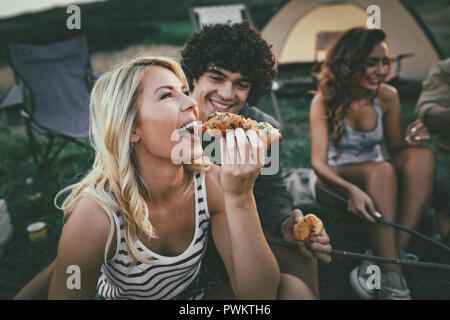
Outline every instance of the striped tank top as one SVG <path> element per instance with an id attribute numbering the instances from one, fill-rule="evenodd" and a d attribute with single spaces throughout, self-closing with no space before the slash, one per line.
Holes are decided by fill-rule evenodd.
<path id="1" fill-rule="evenodd" d="M 150 250 L 138 239 L 134 244 L 137 250 L 145 254 L 152 263 L 148 264 L 137 262 L 132 268 L 132 258 L 127 250 L 121 214 L 116 212 L 112 213 L 116 227 L 117 247 L 114 256 L 101 265 L 101 272 L 97 286 L 97 292 L 103 299 L 132 299 L 163 300 L 174 299 L 184 291 L 194 280 L 197 276 L 206 250 L 210 220 L 210 216 L 207 206 L 205 179 L 205 173 L 195 172 L 194 177 L 195 203 L 195 230 L 193 238 L 187 249 L 182 253 L 176 256 L 163 256 Z M 190 299 L 203 299 L 204 292 Z"/>

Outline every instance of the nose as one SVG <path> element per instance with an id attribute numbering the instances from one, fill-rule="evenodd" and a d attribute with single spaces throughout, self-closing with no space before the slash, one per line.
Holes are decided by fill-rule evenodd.
<path id="1" fill-rule="evenodd" d="M 189 96 L 183 94 L 182 97 L 181 107 L 181 111 L 186 111 L 197 108 L 197 103 L 194 99 Z"/>
<path id="2" fill-rule="evenodd" d="M 218 89 L 218 94 L 225 100 L 229 100 L 233 98 L 233 85 L 231 81 L 226 81 L 222 83 Z"/>
<path id="3" fill-rule="evenodd" d="M 377 65 L 377 67 L 376 71 L 378 75 L 385 75 L 386 71 L 387 71 L 388 67 L 387 65 L 383 64 L 383 62 L 379 62 Z"/>

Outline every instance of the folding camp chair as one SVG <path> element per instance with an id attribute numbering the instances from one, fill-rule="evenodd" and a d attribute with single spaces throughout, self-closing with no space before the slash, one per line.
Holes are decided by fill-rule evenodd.
<path id="1" fill-rule="evenodd" d="M 194 7 L 188 9 L 190 18 L 194 28 L 194 31 L 197 32 L 206 25 L 228 23 L 232 24 L 235 23 L 239 23 L 245 20 L 249 22 L 253 27 L 253 23 L 248 8 L 243 4 L 235 4 L 231 5 L 208 6 L 204 7 Z M 271 100 L 275 115 L 275 116 L 280 123 L 281 128 L 283 126 L 283 122 L 277 99 L 275 92 L 279 87 L 278 83 L 274 81 L 270 95 Z"/>
<path id="2" fill-rule="evenodd" d="M 50 165 L 69 141 L 88 148 L 89 144 L 78 139 L 87 137 L 89 132 L 89 81 L 99 75 L 93 73 L 90 67 L 90 63 L 87 42 L 85 36 L 79 36 L 68 40 L 48 45 L 8 44 L 9 61 L 14 73 L 15 84 L 11 86 L 1 106 L 1 110 L 9 110 L 15 121 L 19 113 L 26 127 L 30 147 L 35 163 L 42 169 Z M 45 135 L 48 139 L 45 149 L 38 141 L 35 132 Z M 56 137 L 64 138 L 58 147 L 53 145 Z"/>

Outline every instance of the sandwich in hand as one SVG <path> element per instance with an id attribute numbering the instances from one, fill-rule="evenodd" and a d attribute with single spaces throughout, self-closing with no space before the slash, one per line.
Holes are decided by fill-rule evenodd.
<path id="1" fill-rule="evenodd" d="M 265 144 L 268 149 L 272 141 L 281 141 L 282 137 L 278 130 L 266 122 L 258 122 L 250 118 L 246 118 L 240 115 L 227 112 L 224 113 L 220 112 L 215 112 L 208 117 L 206 122 L 203 124 L 202 133 L 208 132 L 212 137 L 220 134 L 225 135 L 227 129 L 234 129 L 241 128 L 245 130 L 253 129 Z"/>

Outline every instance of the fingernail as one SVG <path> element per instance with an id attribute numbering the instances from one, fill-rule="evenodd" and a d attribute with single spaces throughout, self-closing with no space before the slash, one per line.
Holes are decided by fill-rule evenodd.
<path id="1" fill-rule="evenodd" d="M 374 214 L 377 218 L 381 218 L 382 216 L 379 212 L 375 212 Z"/>
<path id="2" fill-rule="evenodd" d="M 420 136 L 416 136 L 415 135 L 414 140 L 421 140 L 421 137 Z"/>
<path id="3" fill-rule="evenodd" d="M 415 128 L 414 126 L 411 130 L 412 133 L 416 132 L 417 130 L 416 126 Z"/>

